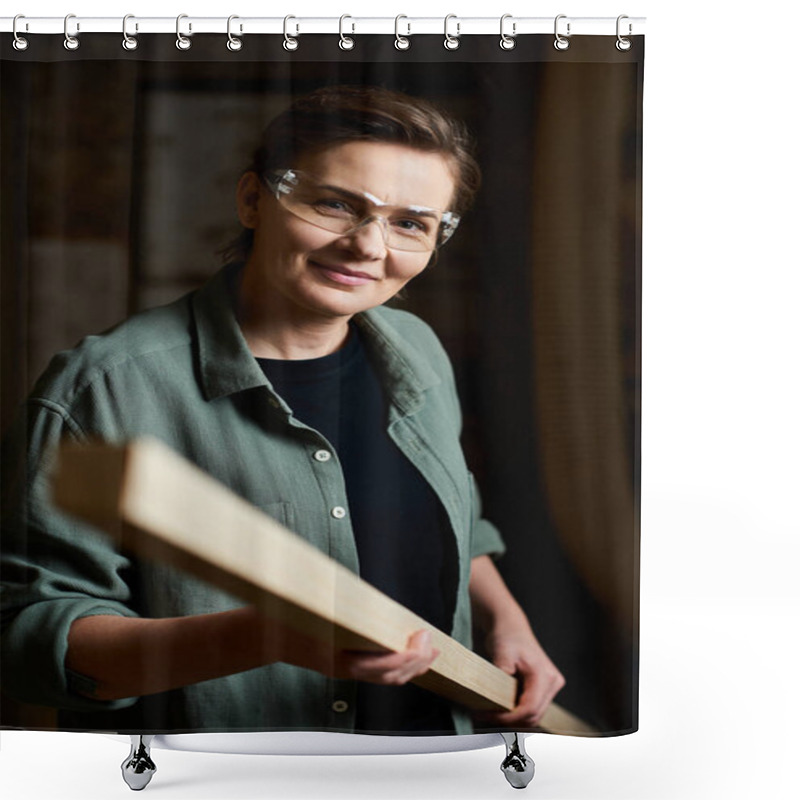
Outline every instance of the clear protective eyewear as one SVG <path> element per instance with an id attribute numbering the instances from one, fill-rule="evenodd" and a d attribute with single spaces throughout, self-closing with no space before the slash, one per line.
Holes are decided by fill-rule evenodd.
<path id="1" fill-rule="evenodd" d="M 342 235 L 349 234 L 375 221 L 379 222 L 387 248 L 408 251 L 433 251 L 451 238 L 461 218 L 452 212 L 421 206 L 390 206 L 372 195 L 324 183 L 308 173 L 288 169 L 275 171 L 267 176 L 266 183 L 282 206 L 295 216 L 323 229 Z"/>

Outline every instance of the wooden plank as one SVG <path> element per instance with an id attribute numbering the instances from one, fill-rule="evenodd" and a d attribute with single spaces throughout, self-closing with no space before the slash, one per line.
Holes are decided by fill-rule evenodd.
<path id="1" fill-rule="evenodd" d="M 140 438 L 122 446 L 99 444 L 62 446 L 54 486 L 54 498 L 57 506 L 109 533 L 120 547 L 146 559 L 160 560 L 187 571 L 292 626 L 325 641 L 336 640 L 338 646 L 371 650 L 403 651 L 410 635 L 421 628 L 431 631 L 432 645 L 441 652 L 428 672 L 413 682 L 475 710 L 508 710 L 513 708 L 517 690 L 516 680 L 384 594 L 243 499 L 154 438 Z M 552 705 L 541 727 L 559 733 L 592 733 L 592 729 L 562 709 Z"/>

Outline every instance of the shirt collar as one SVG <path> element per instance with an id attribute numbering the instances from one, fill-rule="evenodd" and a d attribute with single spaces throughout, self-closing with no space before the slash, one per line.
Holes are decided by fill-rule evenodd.
<path id="1" fill-rule="evenodd" d="M 198 344 L 200 380 L 206 399 L 211 400 L 257 387 L 268 386 L 268 382 L 248 347 L 235 316 L 233 289 L 241 264 L 230 264 L 219 271 L 195 293 L 193 300 L 194 321 Z"/>
<path id="2" fill-rule="evenodd" d="M 205 397 L 210 400 L 259 387 L 265 387 L 274 394 L 270 384 L 248 347 L 235 316 L 234 305 L 234 288 L 242 263 L 226 265 L 197 291 L 193 299 L 194 322 L 198 344 L 200 378 Z M 423 404 L 425 390 L 440 383 L 440 378 L 430 365 L 426 356 L 407 342 L 387 318 L 381 307 L 355 315 L 354 320 L 364 334 L 367 345 L 375 355 L 386 381 L 385 386 L 395 403 L 407 413 L 413 413 Z"/>
<path id="3" fill-rule="evenodd" d="M 365 338 L 380 365 L 385 381 L 385 387 L 395 403 L 406 413 L 411 414 L 418 410 L 424 403 L 424 394 L 427 389 L 440 383 L 441 379 L 430 364 L 427 355 L 409 343 L 387 318 L 386 309 L 378 307 L 356 315 L 354 320 L 365 334 Z"/>

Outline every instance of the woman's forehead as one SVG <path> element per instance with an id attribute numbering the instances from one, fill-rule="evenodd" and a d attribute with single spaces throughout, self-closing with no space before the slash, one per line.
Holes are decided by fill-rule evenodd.
<path id="1" fill-rule="evenodd" d="M 385 205 L 416 205 L 445 210 L 450 205 L 454 191 L 455 183 L 449 159 L 446 155 L 422 151 L 402 144 L 361 141 L 340 144 L 300 157 L 294 167 L 315 176 L 326 183 L 360 193 Z"/>

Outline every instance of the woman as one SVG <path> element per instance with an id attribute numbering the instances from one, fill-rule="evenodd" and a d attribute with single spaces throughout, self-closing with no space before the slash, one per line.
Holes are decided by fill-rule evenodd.
<path id="1" fill-rule="evenodd" d="M 565 681 L 535 639 L 527 619 L 505 586 L 491 559 L 504 549 L 497 531 L 480 516 L 477 497 L 459 445 L 459 411 L 450 364 L 433 332 L 415 316 L 383 306 L 428 264 L 455 229 L 480 180 L 463 128 L 429 104 L 379 88 L 330 87 L 301 98 L 269 125 L 251 166 L 237 186 L 238 215 L 245 231 L 235 245 L 241 261 L 231 263 L 203 288 L 168 306 L 147 312 L 55 359 L 28 401 L 28 440 L 17 449 L 31 464 L 28 505 L 17 512 L 6 550 L 3 637 L 4 684 L 22 700 L 60 707 L 64 726 L 146 730 L 318 729 L 375 732 L 467 733 L 473 729 L 466 712 L 408 683 L 429 668 L 437 656 L 425 631 L 415 633 L 404 652 L 381 654 L 351 651 L 307 638 L 218 591 L 164 566 L 134 562 L 114 550 L 108 541 L 59 514 L 46 501 L 46 463 L 61 437 L 121 440 L 144 434 L 154 435 L 437 627 L 469 646 L 473 613 L 494 663 L 521 680 L 519 703 L 512 712 L 490 715 L 492 727 L 523 729 L 534 726 Z"/>

